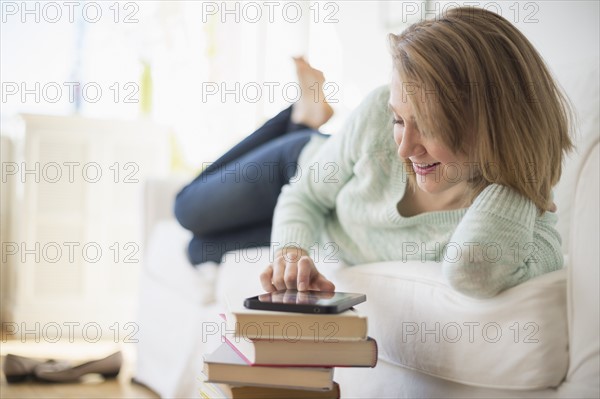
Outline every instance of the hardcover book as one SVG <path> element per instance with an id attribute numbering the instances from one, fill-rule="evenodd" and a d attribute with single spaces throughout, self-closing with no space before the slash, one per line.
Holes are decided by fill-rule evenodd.
<path id="1" fill-rule="evenodd" d="M 214 382 L 239 385 L 260 386 L 274 387 L 292 389 L 325 390 L 333 390 L 333 368 L 291 367 L 274 367 L 250 366 L 228 343 L 223 343 L 212 353 L 205 356 L 203 370 L 208 382 Z"/>
<path id="2" fill-rule="evenodd" d="M 332 391 L 312 391 L 292 389 L 232 385 L 217 383 L 205 383 L 202 386 L 200 390 L 201 397 L 205 399 L 279 399 L 283 398 L 290 399 L 340 399 L 340 389 L 338 384 L 334 382 Z"/>
<path id="3" fill-rule="evenodd" d="M 363 316 L 355 309 L 351 309 L 338 314 L 309 314 L 286 312 L 257 310 L 247 309 L 242 306 L 232 306 L 230 301 L 229 306 L 229 312 L 226 316 L 227 331 L 237 336 L 265 340 L 307 340 L 315 342 L 359 341 L 367 339 L 367 318 Z"/>
<path id="4" fill-rule="evenodd" d="M 377 345 L 375 340 L 370 337 L 362 341 L 319 341 L 315 342 L 310 340 L 302 341 L 251 339 L 244 337 L 225 335 L 226 342 L 249 364 L 266 366 L 273 365 L 331 367 L 374 367 L 377 362 Z"/>

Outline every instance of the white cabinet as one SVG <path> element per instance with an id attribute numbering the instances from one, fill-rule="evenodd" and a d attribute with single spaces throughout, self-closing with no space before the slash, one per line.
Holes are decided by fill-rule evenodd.
<path id="1" fill-rule="evenodd" d="M 142 260 L 142 203 L 143 183 L 146 178 L 165 175 L 168 167 L 168 149 L 165 129 L 148 121 L 124 121 L 36 115 L 23 115 L 23 132 L 15 142 L 12 160 L 2 162 L 3 191 L 9 190 L 9 232 L 2 240 L 3 293 L 3 323 L 20 338 L 23 331 L 37 331 L 43 340 L 45 333 L 54 336 L 59 326 L 63 335 L 69 332 L 79 339 L 87 322 L 92 327 L 88 332 L 92 339 L 99 326 L 104 338 L 116 336 L 117 327 L 123 331 L 125 323 L 135 323 L 138 273 Z M 125 330 L 131 332 L 135 330 L 135 325 L 129 324 Z M 26 336 L 29 341 L 35 336 L 35 332 Z"/>

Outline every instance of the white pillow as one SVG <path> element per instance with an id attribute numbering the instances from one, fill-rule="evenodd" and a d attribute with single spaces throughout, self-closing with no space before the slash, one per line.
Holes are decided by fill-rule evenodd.
<path id="1" fill-rule="evenodd" d="M 440 263 L 423 263 L 417 262 L 385 262 L 343 268 L 331 276 L 338 291 L 362 292 L 367 294 L 367 302 L 358 306 L 359 310 L 369 316 L 369 335 L 378 341 L 380 359 L 437 377 L 464 384 L 492 388 L 527 390 L 558 386 L 566 375 L 568 364 L 568 343 L 566 301 L 566 270 L 562 269 L 533 279 L 505 291 L 492 299 L 473 299 L 456 292 L 443 280 Z"/>

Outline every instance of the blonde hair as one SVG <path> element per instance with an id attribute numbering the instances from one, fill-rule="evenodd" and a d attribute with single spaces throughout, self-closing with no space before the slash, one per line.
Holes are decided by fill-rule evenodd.
<path id="1" fill-rule="evenodd" d="M 483 9 L 462 7 L 451 9 L 432 20 L 425 20 L 412 25 L 399 35 L 389 34 L 395 71 L 404 83 L 410 82 L 425 92 L 421 97 L 409 96 L 422 134 L 434 136 L 455 152 L 467 154 L 477 167 L 477 173 L 468 180 L 470 190 L 468 204 L 489 184 L 496 183 L 511 187 L 534 203 L 541 214 L 552 207 L 551 190 L 560 178 L 564 153 L 574 147 L 568 133 L 573 114 L 568 99 L 563 94 L 539 54 L 523 34 L 501 16 Z M 414 188 L 414 174 L 408 178 Z"/>

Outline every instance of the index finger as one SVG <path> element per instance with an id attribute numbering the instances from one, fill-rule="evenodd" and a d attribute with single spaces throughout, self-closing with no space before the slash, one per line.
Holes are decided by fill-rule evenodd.
<path id="1" fill-rule="evenodd" d="M 266 292 L 272 292 L 277 290 L 275 286 L 272 283 L 273 272 L 273 268 L 272 264 L 268 264 L 270 265 L 260 274 L 260 281 L 263 288 Z"/>

